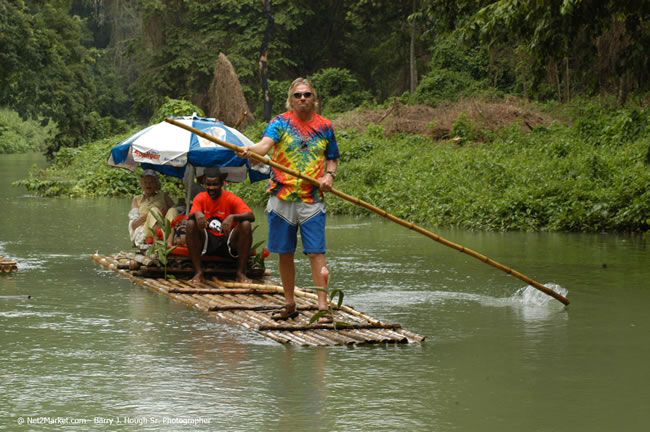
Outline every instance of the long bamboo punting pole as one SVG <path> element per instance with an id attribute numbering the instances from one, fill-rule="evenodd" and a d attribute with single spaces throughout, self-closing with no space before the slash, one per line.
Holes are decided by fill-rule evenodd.
<path id="1" fill-rule="evenodd" d="M 535 288 L 556 299 L 567 306 L 570 302 L 567 298 L 536 281 L 522 273 L 491 259 L 484 255 L 463 246 L 450 241 L 417 225 L 397 217 L 380 208 L 345 193 L 332 188 L 330 193 L 369 210 L 394 222 L 426 236 L 446 246 L 450 247 L 467 254 L 483 262 L 501 270 L 527 283 Z M 320 181 L 296 171 L 283 166 L 273 161 L 266 157 L 250 152 L 250 158 L 254 159 L 293 176 L 320 186 Z M 164 118 L 167 122 L 187 130 L 210 141 L 217 143 L 236 152 L 239 147 L 210 135 L 193 127 L 170 118 Z"/>

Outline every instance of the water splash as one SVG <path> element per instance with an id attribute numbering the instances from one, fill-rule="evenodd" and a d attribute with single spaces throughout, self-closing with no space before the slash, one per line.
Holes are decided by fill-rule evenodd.
<path id="1" fill-rule="evenodd" d="M 520 301 L 524 306 L 545 306 L 552 302 L 555 303 L 557 300 L 530 285 L 521 288 L 513 295 L 513 299 Z M 545 283 L 546 287 L 565 297 L 569 291 L 565 288 L 559 285 L 551 283 Z"/>

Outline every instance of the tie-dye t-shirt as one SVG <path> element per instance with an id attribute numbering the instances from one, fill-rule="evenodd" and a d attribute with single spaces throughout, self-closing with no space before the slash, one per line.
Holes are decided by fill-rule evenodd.
<path id="1" fill-rule="evenodd" d="M 298 118 L 293 111 L 288 111 L 275 117 L 267 126 L 263 134 L 273 139 L 275 143 L 272 152 L 271 159 L 282 165 L 311 177 L 318 179 L 325 174 L 326 160 L 339 158 L 339 151 L 332 123 L 321 115 L 314 113 L 312 120 L 304 121 Z M 317 186 L 305 180 L 300 179 L 273 168 L 267 192 L 283 200 L 290 201 L 319 202 L 324 199 Z"/>

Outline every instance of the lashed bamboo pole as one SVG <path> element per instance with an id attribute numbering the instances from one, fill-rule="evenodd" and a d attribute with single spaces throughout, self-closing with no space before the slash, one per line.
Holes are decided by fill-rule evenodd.
<path id="1" fill-rule="evenodd" d="M 244 313 L 240 310 L 233 310 L 229 311 L 223 311 L 228 313 L 232 316 L 241 317 L 242 319 L 246 319 L 256 326 L 249 327 L 254 329 L 261 324 L 267 323 L 265 317 L 260 316 L 252 311 L 247 312 L 249 313 Z M 210 295 L 211 300 L 213 301 L 213 305 L 211 307 L 228 305 L 234 303 L 234 298 L 227 298 L 222 295 Z"/>
<path id="2" fill-rule="evenodd" d="M 397 343 L 408 343 L 408 338 L 405 334 L 396 332 L 391 330 L 385 330 L 385 333 L 391 337 L 391 340 Z"/>
<path id="3" fill-rule="evenodd" d="M 362 344 L 372 342 L 374 342 L 374 340 L 369 340 L 365 337 L 360 334 L 358 330 L 337 330 L 338 333 L 342 335 L 355 341 L 356 341 L 355 344 Z"/>
<path id="4" fill-rule="evenodd" d="M 199 295 L 195 293 L 192 297 L 204 304 L 201 309 L 209 311 L 214 311 L 219 318 L 228 323 L 239 325 L 250 330 L 255 331 L 280 343 L 286 343 L 290 342 L 301 345 L 314 345 L 314 343 L 307 343 L 306 339 L 293 336 L 277 332 L 259 332 L 257 327 L 268 322 L 266 317 L 248 313 L 245 315 L 241 314 L 237 311 L 231 310 L 215 311 L 214 309 L 233 303 L 227 303 L 223 297 L 224 293 L 219 293 L 219 291 L 232 291 L 225 288 L 209 288 L 202 291 L 211 291 L 207 294 Z M 176 283 L 184 288 L 179 288 L 185 291 L 192 291 L 193 288 L 186 288 L 191 285 L 185 282 L 176 281 Z M 222 284 L 211 281 L 206 281 L 206 284 L 216 287 L 222 287 Z M 241 292 L 236 294 L 242 294 Z"/>
<path id="5" fill-rule="evenodd" d="M 384 210 L 350 195 L 332 188 L 330 193 L 369 210 L 396 223 L 426 236 L 442 244 L 467 254 L 485 263 L 501 270 L 527 283 L 537 289 L 566 305 L 570 303 L 567 298 L 522 273 L 491 259 L 484 255 L 448 240 L 419 226 L 391 214 Z M 296 177 L 316 185 L 320 186 L 320 181 L 309 176 L 283 166 L 263 156 L 250 152 L 251 158 Z M 170 118 L 164 118 L 169 123 L 175 125 L 236 152 L 240 147 L 217 138 L 193 127 Z"/>
<path id="6" fill-rule="evenodd" d="M 332 331 L 335 327 L 330 324 L 282 325 L 262 325 L 256 330 L 260 331 L 273 330 L 279 331 L 284 330 L 294 333 L 298 331 L 308 332 L 299 335 L 309 340 L 310 344 L 318 344 L 317 341 L 324 341 L 328 344 L 349 344 L 362 342 L 403 342 L 408 337 L 388 330 L 400 329 L 399 324 L 381 324 L 361 324 L 337 325 L 337 327 L 353 329 L 361 333 L 364 337 L 353 339 Z M 309 305 L 307 306 L 298 306 L 299 310 L 308 308 L 315 309 L 317 305 Z M 245 309 L 256 305 L 243 304 L 237 308 Z M 231 283 L 219 281 L 222 284 L 228 285 Z M 246 302 L 249 299 L 241 299 Z M 228 309 L 233 305 L 227 305 Z M 321 332 L 316 330 L 327 330 Z"/>
<path id="7" fill-rule="evenodd" d="M 271 288 L 267 289 L 259 288 L 191 288 L 183 288 L 179 287 L 177 288 L 171 288 L 169 292 L 171 293 L 194 294 L 223 294 L 221 295 L 230 294 L 257 294 L 274 293 L 278 293 L 277 289 Z"/>
<path id="8" fill-rule="evenodd" d="M 298 325 L 285 325 L 281 324 L 260 326 L 258 330 L 279 330 L 302 331 L 307 331 L 315 329 L 326 329 L 330 330 L 334 329 L 333 324 L 320 324 L 312 323 L 314 324 Z M 356 329 L 360 330 L 371 329 L 381 329 L 385 328 L 392 329 L 398 329 L 402 327 L 398 324 L 381 323 L 380 325 L 376 324 L 337 324 L 335 329 Z"/>
<path id="9" fill-rule="evenodd" d="M 277 292 L 282 293 L 283 291 L 282 287 L 277 285 L 256 284 L 250 283 L 241 283 L 237 282 L 223 281 L 213 277 L 212 280 L 228 288 L 233 287 L 231 288 L 245 287 L 255 289 L 262 289 L 265 287 L 277 289 Z M 340 310 L 367 321 L 371 323 L 380 323 L 380 321 L 370 316 L 358 311 L 351 307 L 346 305 L 341 305 Z M 298 297 L 302 297 L 316 300 L 318 299 L 317 294 L 306 292 L 304 290 L 296 289 L 294 294 Z M 330 304 L 334 306 L 336 302 L 330 302 Z"/>
<path id="10" fill-rule="evenodd" d="M 209 283 L 210 281 L 223 287 L 230 288 L 253 289 L 276 289 L 278 293 L 283 293 L 283 288 L 279 285 L 260 283 L 248 283 L 229 281 L 222 280 L 214 276 L 207 282 Z"/>
<path id="11" fill-rule="evenodd" d="M 154 276 L 164 274 L 164 269 L 157 266 L 141 266 L 137 269 L 144 274 Z M 236 274 L 236 268 L 227 268 L 208 268 L 204 269 L 204 273 L 208 275 L 213 274 Z M 178 275 L 190 275 L 194 274 L 194 270 L 192 268 L 168 267 L 167 272 L 168 274 L 172 273 Z M 118 268 L 131 269 L 127 264 L 117 263 Z M 255 273 L 249 273 L 249 276 L 255 277 L 264 276 L 263 274 Z"/>
<path id="12" fill-rule="evenodd" d="M 360 329 L 361 334 L 372 335 L 378 339 L 381 343 L 390 342 L 395 342 L 394 338 L 391 334 L 387 332 L 388 329 Z M 403 340 L 405 338 L 400 336 L 399 340 Z"/>
<path id="13" fill-rule="evenodd" d="M 398 333 L 403 335 L 407 337 L 409 340 L 413 340 L 419 342 L 423 342 L 426 338 L 427 337 L 412 332 L 405 329 L 400 329 Z"/>
<path id="14" fill-rule="evenodd" d="M 336 331 L 331 329 L 317 329 L 309 332 L 309 334 L 315 337 L 325 341 L 332 345 L 351 345 L 355 343 L 355 341 L 339 334 L 340 333 Z"/>
<path id="15" fill-rule="evenodd" d="M 235 311 L 220 311 L 216 314 L 227 322 L 233 322 L 238 323 L 249 329 L 256 329 L 257 325 L 248 316 L 243 317 Z M 223 300 L 218 296 L 214 296 L 210 295 L 201 297 L 205 297 L 209 304 L 209 308 L 212 308 L 221 304 Z"/>
<path id="16" fill-rule="evenodd" d="M 205 300 L 202 296 L 196 296 L 188 294 L 179 294 L 170 292 L 174 287 L 178 287 L 183 288 L 184 284 L 180 281 L 176 279 L 171 279 L 166 282 L 163 278 L 167 291 L 167 295 L 176 300 L 186 304 L 196 309 L 203 311 L 208 311 L 210 306 Z"/>
<path id="17" fill-rule="evenodd" d="M 258 332 L 264 336 L 283 344 L 291 342 L 296 343 L 296 341 L 278 332 L 270 332 L 262 333 L 257 331 L 258 324 L 254 321 L 256 320 L 248 316 L 243 317 L 232 311 L 221 311 L 217 312 L 212 312 L 223 321 L 241 326 L 247 329 Z M 213 307 L 220 304 L 219 302 L 220 298 L 216 295 L 200 296 L 202 297 L 209 297 L 209 307 Z"/>
<path id="18" fill-rule="evenodd" d="M 224 294 L 213 294 L 209 296 L 216 300 L 218 304 L 214 306 L 213 310 L 224 309 L 230 309 L 233 314 L 244 315 L 258 324 L 267 324 L 271 321 L 268 315 L 259 313 L 258 311 L 263 309 L 254 308 L 259 304 L 252 302 L 259 302 L 260 295 L 257 293 L 253 299 L 250 295 L 228 293 Z M 272 307 L 274 305 L 268 305 Z"/>
<path id="19" fill-rule="evenodd" d="M 355 328 L 355 332 L 360 336 L 364 338 L 372 343 L 380 343 L 387 342 L 389 339 L 384 336 L 381 335 L 374 332 L 370 332 L 366 330 L 362 329 L 361 329 L 356 330 Z"/>
<path id="20" fill-rule="evenodd" d="M 276 311 L 282 309 L 283 305 L 259 304 L 228 304 L 226 305 L 216 306 L 210 309 L 211 311 L 228 310 L 239 310 L 262 311 Z M 297 305 L 295 309 L 301 311 L 312 310 L 318 310 L 318 305 Z"/>
<path id="21" fill-rule="evenodd" d="M 307 326 L 308 313 L 294 320 L 293 325 L 274 323 L 267 314 L 244 310 L 232 311 L 224 310 L 212 312 L 224 322 L 241 326 L 281 343 L 290 343 L 315 346 L 374 343 L 381 342 L 408 342 L 407 332 L 400 328 L 339 329 L 327 328 L 323 329 L 310 327 L 309 331 L 296 329 L 296 326 Z M 202 311 L 208 311 L 217 306 L 226 306 L 234 304 L 246 308 L 256 305 L 260 299 L 278 307 L 284 303 L 278 298 L 282 287 L 271 285 L 278 292 L 257 294 L 252 295 L 236 293 L 220 294 L 192 294 L 170 292 L 176 289 L 187 290 L 196 288 L 186 281 L 175 279 L 166 280 L 161 278 L 157 279 L 134 276 L 132 272 L 120 269 L 116 265 L 119 261 L 113 256 L 102 257 L 96 253 L 91 257 L 97 262 L 145 287 L 166 295 L 189 306 Z M 305 310 L 316 308 L 316 294 L 296 290 L 297 307 Z M 222 281 L 216 278 L 204 282 L 205 290 L 227 289 L 226 285 L 239 283 Z M 367 322 L 381 323 L 377 320 L 365 316 L 357 318 L 363 322 L 351 322 L 351 324 L 359 324 L 368 327 Z M 345 305 L 340 312 L 345 320 L 350 323 L 352 314 L 344 312 Z M 287 330 L 277 330 L 277 325 L 287 325 Z M 273 330 L 260 330 L 261 326 L 273 327 Z M 416 334 L 419 338 L 411 337 L 410 339 L 421 341 L 425 338 Z M 252 284 L 252 289 L 269 285 Z M 352 312 L 357 312 L 351 308 L 347 308 Z"/>
<path id="22" fill-rule="evenodd" d="M 309 336 L 315 339 L 323 341 L 330 345 L 345 345 L 354 343 L 358 343 L 358 341 L 339 335 L 338 333 L 330 329 L 326 330 L 321 330 L 315 329 L 309 332 Z M 300 311 L 314 310 L 318 310 L 318 306 L 315 295 L 313 298 L 303 296 L 304 292 L 296 290 L 296 309 Z M 261 296 L 264 299 L 279 308 L 284 307 L 285 304 L 283 295 L 282 297 L 265 294 Z M 297 321 L 303 321 L 298 318 Z M 301 326 L 305 324 L 297 324 Z M 282 332 L 282 330 L 278 330 L 277 331 Z"/>
<path id="23" fill-rule="evenodd" d="M 299 344 L 304 345 L 330 345 L 334 343 L 331 340 L 326 342 L 310 334 L 302 332 L 297 332 L 295 328 L 289 327 L 289 331 L 294 339 L 298 341 Z M 270 322 L 272 322 L 269 316 L 255 311 L 249 311 L 245 312 L 239 311 L 235 313 L 245 313 L 247 317 L 256 321 L 259 325 L 256 330 L 260 332 L 260 327 L 268 326 Z M 243 305 L 245 305 L 249 299 L 245 297 L 237 295 L 227 295 L 229 294 L 221 296 L 223 306 L 226 302 L 237 303 Z"/>
<path id="24" fill-rule="evenodd" d="M 321 334 L 316 333 L 316 331 L 312 331 L 308 333 L 302 333 L 305 334 L 309 334 L 309 335 L 312 339 L 316 343 L 320 346 L 336 345 L 340 344 L 337 341 L 332 338 L 328 337 L 326 337 Z"/>
<path id="25" fill-rule="evenodd" d="M 245 328 L 252 330 L 256 330 L 257 325 L 251 325 L 250 321 L 250 317 L 242 317 L 234 311 L 225 311 L 217 313 L 217 314 L 223 321 L 243 326 Z M 223 300 L 220 296 L 211 294 L 205 295 L 194 294 L 193 297 L 202 302 L 205 306 L 205 311 L 211 311 L 211 309 L 222 304 Z M 274 337 L 270 337 L 279 342 L 286 343 L 286 340 L 279 340 Z M 189 284 L 186 282 L 181 285 L 188 288 Z"/>

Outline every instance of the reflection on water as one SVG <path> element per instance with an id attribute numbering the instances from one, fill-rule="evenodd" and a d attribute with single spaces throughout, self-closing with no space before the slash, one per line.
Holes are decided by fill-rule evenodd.
<path id="1" fill-rule="evenodd" d="M 125 228 L 129 199 L 41 199 L 7 185 L 24 174 L 34 159 L 0 156 L 0 209 L 20 222 L 0 225 L 0 254 L 18 260 L 19 272 L 0 276 L 0 378 L 4 398 L 0 408 L 0 430 L 16 431 L 19 417 L 57 416 L 90 419 L 91 427 L 78 428 L 31 425 L 23 430 L 116 430 L 115 426 L 92 423 L 95 417 L 131 419 L 139 423 L 127 429 L 151 431 L 168 430 L 367 430 L 514 431 L 643 430 L 650 421 L 647 379 L 650 289 L 647 245 L 641 238 L 610 235 L 527 233 L 476 233 L 457 230 L 439 230 L 441 235 L 512 267 L 564 294 L 573 301 L 569 307 L 481 262 L 393 224 L 374 218 L 329 217 L 328 228 L 328 263 L 331 285 L 345 289 L 345 302 L 360 310 L 427 336 L 423 345 L 308 348 L 283 346 L 254 333 L 218 322 L 215 318 L 144 289 L 95 264 L 89 255 L 129 249 Z M 299 285 L 311 285 L 308 260 L 298 256 Z M 30 300 L 1 297 L 31 294 Z M 275 269 L 273 256 L 267 264 Z"/>

